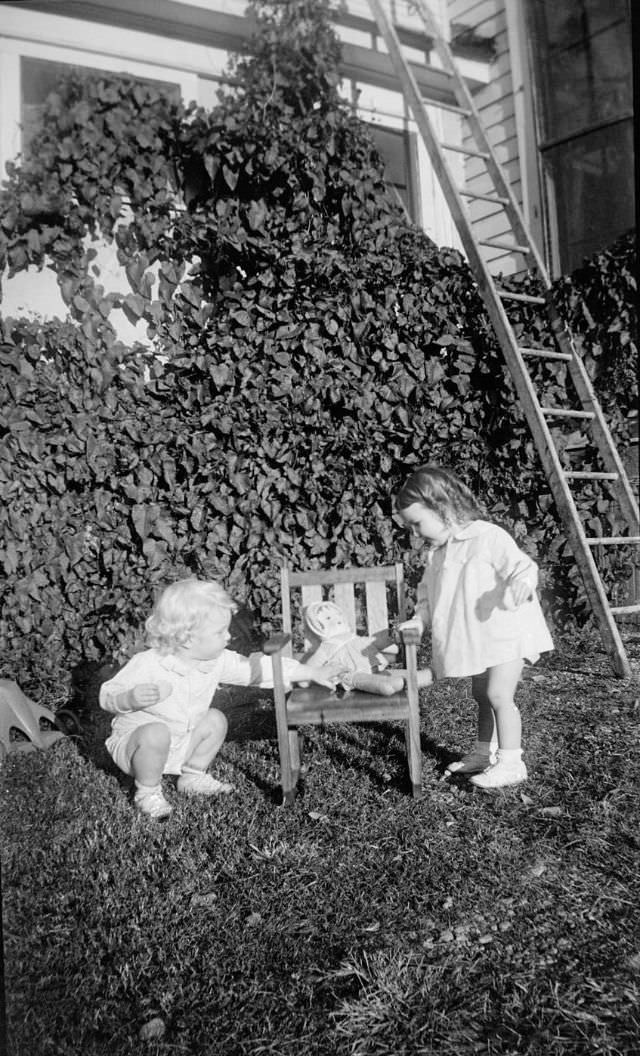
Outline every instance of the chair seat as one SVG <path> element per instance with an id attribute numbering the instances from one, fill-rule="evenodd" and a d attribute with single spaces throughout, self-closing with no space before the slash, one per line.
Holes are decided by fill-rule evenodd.
<path id="1" fill-rule="evenodd" d="M 376 695 L 354 690 L 339 694 L 319 686 L 311 686 L 307 688 L 294 688 L 287 697 L 287 713 L 289 724 L 295 726 L 307 724 L 316 725 L 338 722 L 352 722 L 396 720 L 407 720 L 409 713 L 409 707 L 406 695 L 402 693 L 390 696 Z"/>

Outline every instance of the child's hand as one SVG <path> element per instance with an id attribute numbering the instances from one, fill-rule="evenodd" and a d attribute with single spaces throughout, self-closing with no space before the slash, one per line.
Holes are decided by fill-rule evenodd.
<path id="1" fill-rule="evenodd" d="M 533 596 L 533 592 L 530 584 L 524 580 L 518 580 L 516 579 L 508 583 L 505 587 L 503 601 L 504 606 L 508 611 L 512 611 L 518 608 L 523 604 L 531 600 Z"/>
<path id="2" fill-rule="evenodd" d="M 167 698 L 172 693 L 172 685 L 167 681 L 161 681 L 157 683 L 138 684 L 129 691 L 129 705 L 132 710 L 143 710 L 156 704 Z"/>

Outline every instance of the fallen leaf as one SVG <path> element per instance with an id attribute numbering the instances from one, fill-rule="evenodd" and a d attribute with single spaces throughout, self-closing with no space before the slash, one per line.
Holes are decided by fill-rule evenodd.
<path id="1" fill-rule="evenodd" d="M 546 871 L 546 867 L 544 863 L 538 862 L 533 865 L 530 870 L 531 875 L 536 876 L 540 876 Z"/>
<path id="2" fill-rule="evenodd" d="M 140 1030 L 139 1035 L 142 1040 L 148 1040 L 160 1038 L 164 1036 L 166 1029 L 163 1019 L 159 1017 L 154 1017 L 142 1026 Z"/>
<path id="3" fill-rule="evenodd" d="M 521 792 L 520 796 L 521 800 L 525 805 L 529 806 L 533 805 L 534 801 L 531 797 L 522 792 Z"/>
<path id="4" fill-rule="evenodd" d="M 308 815 L 312 820 L 323 821 L 328 821 L 329 819 L 327 815 L 318 812 L 312 811 Z"/>
<path id="5" fill-rule="evenodd" d="M 262 919 L 261 915 L 257 912 L 253 912 L 246 918 L 245 925 L 252 927 L 256 926 L 261 923 Z"/>
<path id="6" fill-rule="evenodd" d="M 191 900 L 192 907 L 206 907 L 212 905 L 217 899 L 217 894 L 214 892 L 207 892 L 209 893 L 197 894 L 192 895 Z"/>
<path id="7" fill-rule="evenodd" d="M 558 816 L 562 815 L 563 811 L 562 807 L 558 806 L 550 806 L 541 808 L 540 813 L 549 816 Z"/>

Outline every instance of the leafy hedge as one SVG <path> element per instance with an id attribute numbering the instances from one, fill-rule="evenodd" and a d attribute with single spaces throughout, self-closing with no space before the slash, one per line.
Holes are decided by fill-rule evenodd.
<path id="1" fill-rule="evenodd" d="M 0 621 L 6 674 L 22 679 L 60 678 L 82 655 L 97 658 L 131 648 L 158 583 L 189 573 L 218 577 L 254 610 L 265 632 L 275 623 L 278 560 L 334 565 L 406 558 L 407 545 L 391 523 L 391 495 L 410 468 L 427 459 L 449 463 L 480 493 L 492 512 L 546 566 L 547 604 L 585 614 L 583 590 L 568 559 L 546 482 L 468 267 L 457 251 L 439 248 L 408 223 L 384 186 L 383 167 L 367 131 L 338 95 L 338 45 L 325 3 L 292 0 L 257 9 L 258 28 L 251 56 L 233 64 L 234 82 L 211 111 L 170 101 L 151 86 L 116 77 L 90 81 L 71 73 L 47 100 L 43 125 L 26 156 L 11 166 L 0 201 L 0 262 L 11 275 L 32 265 L 54 267 L 69 314 L 65 322 L 4 318 L 1 349 L 3 414 L 0 459 L 5 587 Z M 577 326 L 621 443 L 626 440 L 626 413 L 634 404 L 631 364 L 633 236 L 555 287 Z M 93 273 L 91 238 L 114 239 L 132 291 L 124 297 L 105 291 Z M 152 348 L 122 346 L 108 317 L 117 306 L 146 325 Z M 544 320 L 531 311 L 517 314 L 524 340 L 551 340 Z M 611 504 L 586 493 L 581 500 L 589 515 L 616 523 Z M 564 389 L 563 364 L 544 367 L 543 386 Z M 583 295 L 592 314 L 580 316 Z"/>

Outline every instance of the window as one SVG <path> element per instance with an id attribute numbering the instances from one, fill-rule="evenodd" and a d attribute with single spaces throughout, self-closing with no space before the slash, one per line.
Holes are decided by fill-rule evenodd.
<path id="1" fill-rule="evenodd" d="M 550 237 L 553 244 L 554 270 L 569 274 L 581 264 L 584 258 L 611 244 L 620 235 L 635 226 L 633 143 L 631 39 L 630 11 L 628 0 L 528 0 L 527 4 L 538 121 L 538 145 L 548 200 Z"/>
<path id="2" fill-rule="evenodd" d="M 410 218 L 415 221 L 417 212 L 415 198 L 415 194 L 412 182 L 412 170 L 415 165 L 411 160 L 411 146 L 410 135 L 406 131 L 387 128 L 374 124 L 370 124 L 369 128 L 381 158 L 385 164 L 385 180 L 387 184 L 396 194 L 404 206 Z"/>
<path id="3" fill-rule="evenodd" d="M 21 81 L 21 106 L 22 150 L 24 151 L 36 131 L 46 98 L 52 92 L 63 75 L 71 70 L 93 75 L 97 78 L 111 75 L 107 71 L 63 62 L 21 57 L 20 63 Z M 136 76 L 135 79 L 141 83 L 152 84 L 165 91 L 177 101 L 180 97 L 180 87 L 176 84 Z"/>

